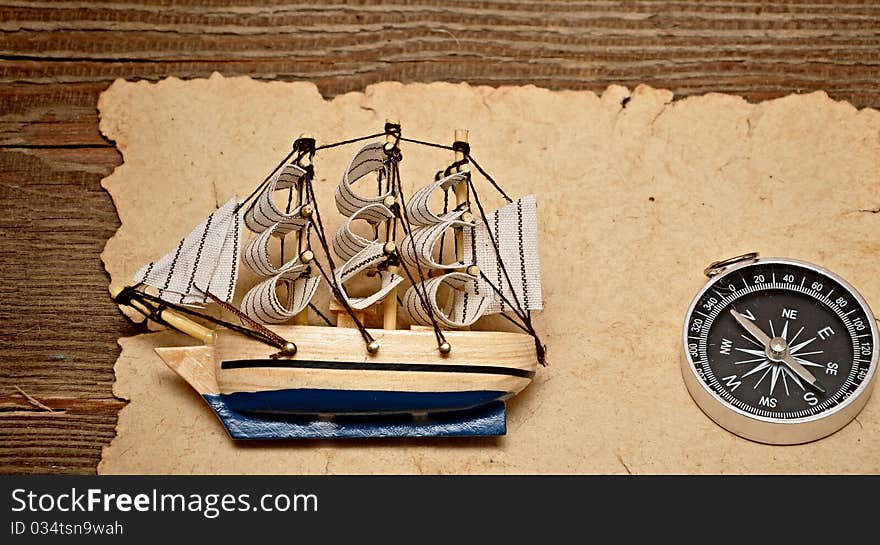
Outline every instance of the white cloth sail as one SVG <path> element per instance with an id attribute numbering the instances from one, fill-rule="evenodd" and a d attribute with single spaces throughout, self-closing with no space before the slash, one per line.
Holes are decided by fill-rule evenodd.
<path id="1" fill-rule="evenodd" d="M 404 297 L 404 305 L 411 318 L 418 324 L 430 325 L 430 317 L 420 297 L 420 290 L 425 289 L 436 318 L 446 327 L 462 327 L 472 324 L 482 315 L 517 310 L 517 302 L 523 311 L 540 310 L 543 304 L 540 277 L 537 230 L 537 207 L 535 195 L 528 195 L 505 206 L 487 216 L 487 224 L 478 219 L 475 226 L 463 229 L 463 261 L 440 267 L 432 267 L 433 245 L 446 228 L 461 224 L 456 215 L 442 217 L 434 213 L 435 225 L 414 230 L 412 240 L 405 240 L 401 248 L 406 262 L 417 260 L 423 267 L 444 269 L 463 267 L 475 263 L 485 277 L 474 278 L 462 273 L 451 273 L 425 281 L 422 287 L 410 287 Z M 449 286 L 451 295 L 446 305 L 441 307 L 436 300 L 439 287 L 444 284 Z M 422 208 L 423 218 L 430 218 Z M 504 295 L 499 295 L 495 288 Z"/>
<path id="2" fill-rule="evenodd" d="M 475 257 L 472 251 L 474 230 L 473 224 L 455 219 L 462 214 L 458 211 L 452 218 L 433 225 L 423 227 L 413 228 L 410 235 L 405 236 L 401 243 L 401 254 L 405 263 L 414 267 L 419 264 L 424 268 L 435 270 L 450 270 L 462 268 L 475 264 Z M 459 228 L 462 233 L 464 244 L 463 260 L 459 261 L 453 261 L 439 262 L 439 246 L 445 232 Z M 454 236 L 454 232 L 449 234 Z"/>
<path id="3" fill-rule="evenodd" d="M 466 273 L 452 272 L 441 276 L 429 279 L 417 286 L 411 286 L 404 295 L 403 301 L 404 307 L 411 318 L 416 322 L 423 325 L 432 325 L 430 314 L 423 303 L 421 298 L 427 295 L 427 300 L 435 317 L 439 324 L 451 328 L 469 327 L 485 314 L 491 302 L 491 298 L 476 294 L 474 290 L 475 279 Z M 438 291 L 443 284 L 447 286 L 449 292 L 446 297 L 446 302 L 442 309 L 438 301 Z"/>
<path id="4" fill-rule="evenodd" d="M 466 173 L 456 173 L 434 182 L 416 191 L 407 203 L 407 212 L 410 222 L 415 225 L 424 226 L 430 226 L 458 217 L 462 211 L 451 210 L 439 215 L 430 209 L 430 199 L 439 190 L 454 190 L 459 184 L 467 183 Z"/>
<path id="5" fill-rule="evenodd" d="M 339 288 L 340 294 L 353 309 L 362 310 L 383 300 L 403 281 L 402 277 L 390 271 L 378 269 L 389 257 L 384 251 L 384 241 L 378 240 L 379 225 L 393 219 L 394 213 L 383 204 L 385 198 L 393 195 L 393 191 L 389 190 L 374 196 L 363 196 L 351 187 L 354 183 L 372 173 L 376 174 L 377 187 L 380 173 L 384 170 L 385 154 L 383 144 L 376 142 L 365 145 L 354 157 L 344 173 L 336 193 L 336 204 L 339 211 L 348 218 L 338 229 L 332 241 L 335 254 L 346 261 L 343 265 L 336 268 L 333 272 L 335 282 Z M 372 294 L 362 297 L 351 297 L 343 284 L 354 276 L 374 267 L 381 280 L 380 288 Z M 365 220 L 377 235 L 372 240 L 359 235 L 352 230 L 352 223 L 356 220 Z"/>
<path id="6" fill-rule="evenodd" d="M 260 233 L 273 228 L 275 236 L 282 236 L 292 231 L 304 228 L 309 220 L 300 216 L 301 206 L 296 206 L 288 213 L 280 209 L 275 199 L 275 192 L 292 188 L 296 189 L 297 184 L 305 173 L 304 169 L 292 163 L 288 163 L 273 176 L 248 208 L 245 214 L 245 223 L 249 230 L 255 233 Z"/>
<path id="7" fill-rule="evenodd" d="M 362 310 L 382 300 L 389 295 L 392 289 L 396 287 L 403 281 L 403 277 L 389 271 L 377 270 L 381 280 L 381 288 L 367 297 L 350 297 L 342 284 L 368 268 L 379 266 L 387 257 L 383 250 L 384 243 L 375 243 L 356 254 L 343 265 L 334 270 L 334 277 L 337 285 L 351 307 L 357 310 Z"/>
<path id="8" fill-rule="evenodd" d="M 356 233 L 351 229 L 354 221 L 363 219 L 369 223 L 374 232 L 378 234 L 377 223 L 374 218 L 378 217 L 385 221 L 392 219 L 393 215 L 392 211 L 382 204 L 371 204 L 356 212 L 339 227 L 332 241 L 334 253 L 343 259 L 348 260 L 361 251 L 379 241 L 376 237 L 368 239 Z"/>
<path id="9" fill-rule="evenodd" d="M 277 265 L 272 262 L 270 247 L 273 236 L 280 238 L 292 233 L 298 234 L 310 226 L 310 220 L 302 216 L 301 211 L 310 202 L 300 194 L 288 213 L 281 208 L 276 201 L 276 191 L 301 190 L 301 181 L 306 171 L 292 161 L 280 169 L 268 182 L 245 213 L 244 218 L 247 228 L 259 235 L 249 241 L 242 253 L 242 261 L 256 274 L 265 278 L 248 291 L 242 301 L 242 311 L 250 317 L 264 323 L 278 324 L 286 322 L 305 309 L 316 292 L 321 277 L 309 277 L 310 268 L 300 262 L 300 256 L 296 255 L 287 261 Z M 284 304 L 278 299 L 277 290 L 282 283 L 285 287 L 287 294 Z"/>
<path id="10" fill-rule="evenodd" d="M 262 276 L 273 276 L 283 272 L 294 266 L 299 261 L 299 255 L 296 255 L 285 263 L 276 266 L 272 261 L 270 251 L 271 237 L 278 232 L 278 226 L 283 225 L 279 223 L 271 228 L 264 231 L 246 244 L 242 254 L 242 261 L 255 273 Z"/>
<path id="11" fill-rule="evenodd" d="M 381 204 L 385 198 L 394 194 L 391 189 L 372 196 L 364 196 L 353 189 L 352 185 L 368 174 L 381 171 L 384 165 L 385 153 L 382 143 L 376 142 L 365 145 L 354 157 L 347 168 L 339 185 L 335 197 L 337 208 L 342 215 L 350 217 L 360 212 L 360 218 L 373 222 L 380 222 L 385 219 L 380 211 L 366 208 L 374 204 Z"/>
<path id="12" fill-rule="evenodd" d="M 272 324 L 279 324 L 288 321 L 305 309 L 314 296 L 320 281 L 320 277 L 301 276 L 306 267 L 301 263 L 297 262 L 280 273 L 259 283 L 246 293 L 242 301 L 242 311 L 250 317 L 263 323 Z M 286 302 L 282 303 L 278 298 L 277 291 L 279 284 L 284 284 L 287 293 Z"/>
<path id="13" fill-rule="evenodd" d="M 208 302 L 207 296 L 202 290 L 206 289 L 218 298 L 227 302 L 233 298 L 239 270 L 239 255 L 243 224 L 241 210 L 237 210 L 237 199 L 233 197 L 204 220 L 177 245 L 174 250 L 159 259 L 144 266 L 135 275 L 132 281 L 158 288 L 158 296 L 167 302 L 188 305 L 201 305 Z"/>
<path id="14" fill-rule="evenodd" d="M 474 231 L 473 250 L 476 264 L 494 286 L 502 290 L 506 299 L 515 306 L 517 300 L 523 310 L 540 310 L 543 306 L 538 246 L 536 197 L 529 194 L 495 211 L 487 216 L 488 226 L 479 219 Z M 491 293 L 493 300 L 486 313 L 496 313 L 512 310 L 497 293 L 481 279 L 479 292 Z M 490 237 L 494 237 L 507 277 L 500 265 Z M 512 291 L 507 276 L 513 285 Z"/>
<path id="15" fill-rule="evenodd" d="M 454 190 L 458 185 L 467 183 L 467 173 L 454 173 L 417 190 L 407 204 L 407 213 L 410 220 L 416 227 L 401 241 L 401 256 L 407 265 L 429 270 L 448 270 L 464 269 L 476 263 L 474 224 L 459 220 L 465 210 L 450 210 L 438 213 L 431 210 L 431 200 L 436 192 Z M 449 328 L 467 327 L 477 321 L 492 304 L 489 286 L 481 285 L 477 278 L 462 272 L 450 272 L 443 275 L 428 279 L 409 288 L 404 295 L 403 302 L 404 308 L 412 321 L 422 325 L 432 325 L 431 313 L 439 325 Z M 462 256 L 453 255 L 451 260 L 440 261 L 440 245 L 446 232 L 462 231 Z M 442 306 L 438 300 L 438 294 L 446 300 Z M 438 293 L 444 285 L 447 289 L 445 293 Z"/>

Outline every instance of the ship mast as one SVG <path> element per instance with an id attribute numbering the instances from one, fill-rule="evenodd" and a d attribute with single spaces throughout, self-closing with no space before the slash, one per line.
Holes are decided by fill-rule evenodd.
<path id="1" fill-rule="evenodd" d="M 296 232 L 297 246 L 297 251 L 303 257 L 302 262 L 307 263 L 313 256 L 309 250 L 308 254 L 303 254 L 303 248 L 305 240 L 305 230 L 301 229 Z M 296 325 L 308 325 L 308 305 L 301 311 L 295 315 L 293 323 Z M 304 178 L 300 178 L 297 182 L 296 186 L 298 206 L 302 206 L 303 202 L 304 186 L 305 182 Z M 298 166 L 307 169 L 312 165 L 309 153 L 305 153 L 297 162 Z M 312 211 L 311 206 L 305 206 L 300 210 L 300 215 L 306 218 L 311 217 Z M 308 139 L 314 140 L 313 136 L 303 132 L 299 137 L 300 140 Z M 287 287 L 288 291 L 293 289 L 292 284 L 288 283 Z M 281 258 L 282 264 L 284 261 L 283 252 Z"/>
<path id="2" fill-rule="evenodd" d="M 469 131 L 465 129 L 456 129 L 454 133 L 454 161 L 458 164 L 457 171 L 467 173 L 471 172 L 467 164 L 465 150 L 468 146 Z M 469 224 L 473 224 L 474 218 L 470 208 L 469 195 L 470 185 L 468 177 L 468 182 L 459 184 L 455 186 L 456 207 L 468 206 L 460 216 L 460 220 Z M 455 249 L 457 262 L 466 262 L 464 254 L 464 235 L 463 228 L 455 228 Z M 480 270 L 476 264 L 472 264 L 459 270 L 475 278 L 479 276 Z"/>
<path id="3" fill-rule="evenodd" d="M 468 145 L 468 141 L 469 131 L 465 129 L 457 129 L 454 133 L 454 147 L 458 147 L 454 153 L 455 162 L 460 165 L 456 171 L 468 173 L 471 171 L 466 163 L 465 151 L 462 149 Z M 470 209 L 469 199 L 470 183 L 465 183 L 455 186 L 456 207 L 460 207 L 467 203 L 467 208 L 460 217 L 460 220 L 467 223 L 473 223 L 474 219 L 473 215 Z M 462 229 L 456 229 L 455 243 L 457 260 L 461 262 L 465 262 L 463 233 Z M 473 276 L 478 276 L 480 271 L 478 265 L 472 264 L 461 271 Z M 456 142 L 465 145 L 461 147 L 456 146 Z"/>
<path id="4" fill-rule="evenodd" d="M 460 207 L 468 201 L 468 193 L 469 189 L 468 184 L 463 183 L 455 186 L 456 207 Z M 463 261 L 463 231 L 460 229 L 455 229 L 455 245 L 456 257 L 458 261 Z M 454 132 L 454 142 L 468 143 L 468 135 L 469 131 L 465 129 L 456 129 Z M 454 153 L 454 159 L 456 163 L 460 163 L 465 159 L 464 152 L 458 149 Z M 469 168 L 461 163 L 457 168 L 457 172 L 466 172 Z M 469 223 L 473 217 L 465 217 L 463 213 L 461 220 Z M 470 211 L 464 213 L 470 216 Z"/>
<path id="5" fill-rule="evenodd" d="M 396 286 L 383 301 L 383 328 L 389 330 L 394 330 L 397 326 L 397 294 L 398 290 Z M 395 228 L 396 218 L 392 217 L 386 221 L 386 239 L 385 252 L 389 254 L 396 252 L 396 245 L 393 239 Z M 388 152 L 397 144 L 395 136 L 389 132 L 386 135 L 386 142 L 385 147 Z M 390 209 L 395 203 L 394 197 L 389 197 L 385 199 L 384 204 Z M 390 118 L 386 120 L 386 126 L 392 125 L 399 126 L 399 120 Z M 390 265 L 388 269 L 391 274 L 395 274 L 399 271 L 397 265 Z"/>

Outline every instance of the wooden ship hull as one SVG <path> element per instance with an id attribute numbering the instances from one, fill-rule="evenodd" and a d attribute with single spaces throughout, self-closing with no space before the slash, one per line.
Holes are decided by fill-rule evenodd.
<path id="1" fill-rule="evenodd" d="M 537 212 L 533 195 L 513 201 L 499 190 L 509 204 L 485 217 L 466 167 L 467 131 L 455 131 L 455 163 L 404 201 L 398 165 L 401 159 L 399 122 L 387 122 L 384 141 L 365 144 L 352 159 L 336 190 L 336 208 L 346 218 L 331 240 L 325 232 L 314 198 L 312 157 L 316 150 L 314 138 L 302 135 L 288 155 L 246 200 L 240 202 L 234 197 L 202 221 L 172 251 L 142 267 L 133 277 L 134 285 L 114 293 L 114 299 L 147 317 L 201 340 L 200 346 L 155 349 L 162 359 L 206 400 L 234 439 L 353 437 L 502 435 L 506 430 L 505 400 L 519 393 L 532 381 L 538 362 L 544 358 L 527 313 L 541 308 L 537 238 Z M 308 326 L 308 306 L 323 276 L 333 295 L 328 310 L 337 313 L 335 327 Z M 528 333 L 467 331 L 483 314 L 516 313 Z M 234 307 L 240 261 L 259 278 Z M 215 303 L 238 318 L 242 326 L 186 308 Z M 378 286 L 371 292 L 358 285 L 359 297 L 348 294 L 346 283 L 358 277 L 374 277 Z M 375 174 L 378 194 L 363 195 L 352 185 Z M 405 307 L 411 328 L 397 329 L 398 301 Z M 443 260 L 444 237 L 452 230 L 455 253 Z M 308 235 L 315 233 L 328 262 L 316 258 Z M 194 315 L 224 327 L 213 331 L 187 317 Z M 432 211 L 431 197 L 444 194 L 444 212 Z M 295 238 L 295 255 L 285 256 L 284 237 Z M 373 229 L 368 235 L 351 228 L 354 221 L 367 223 Z M 471 192 L 483 217 L 479 224 L 470 209 Z M 397 290 L 404 280 L 404 273 L 412 285 L 401 297 Z M 365 330 L 367 314 L 382 328 Z M 243 245 L 244 227 L 255 235 Z M 403 233 L 402 248 L 396 244 L 398 225 Z M 286 191 L 286 208 L 275 196 Z M 504 263 L 515 265 L 513 280 Z M 277 263 L 272 257 L 279 238 Z M 449 210 L 452 193 L 456 209 Z"/>
<path id="2" fill-rule="evenodd" d="M 207 401 L 234 439 L 341 437 L 501 435 L 506 432 L 504 401 L 522 391 L 531 381 L 537 365 L 534 341 L 529 335 L 504 332 L 453 331 L 444 333 L 454 348 L 449 355 L 439 355 L 432 329 L 391 330 L 369 330 L 382 347 L 375 355 L 366 352 L 358 330 L 342 327 L 300 326 L 277 326 L 270 328 L 287 339 L 296 339 L 299 349 L 294 357 L 273 359 L 269 356 L 278 350 L 228 330 L 214 331 L 213 344 L 189 347 L 156 348 L 160 357 Z"/>

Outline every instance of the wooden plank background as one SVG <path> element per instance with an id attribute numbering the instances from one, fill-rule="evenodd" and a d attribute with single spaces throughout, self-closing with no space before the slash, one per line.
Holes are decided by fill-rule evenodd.
<path id="1" fill-rule="evenodd" d="M 670 88 L 679 96 L 715 91 L 739 94 L 756 101 L 795 92 L 823 90 L 858 107 L 880 107 L 880 3 L 868 1 L 676 2 L 654 1 L 515 1 L 413 0 L 386 2 L 360 0 L 356 5 L 272 2 L 257 8 L 233 1 L 131 2 L 109 1 L 67 2 L 0 2 L 0 309 L 0 473 L 94 473 L 102 447 L 113 438 L 117 412 L 124 403 L 111 395 L 117 338 L 136 332 L 109 300 L 99 253 L 118 225 L 116 213 L 99 181 L 122 161 L 116 149 L 98 133 L 97 97 L 116 78 L 156 80 L 170 75 L 185 78 L 207 77 L 212 71 L 266 79 L 314 81 L 326 96 L 358 90 L 375 81 L 468 81 L 477 85 L 533 84 L 554 89 L 602 89 L 612 83 Z"/>

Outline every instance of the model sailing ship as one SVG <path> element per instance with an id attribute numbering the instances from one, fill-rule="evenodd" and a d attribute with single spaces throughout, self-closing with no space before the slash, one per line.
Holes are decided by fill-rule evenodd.
<path id="1" fill-rule="evenodd" d="M 203 221 L 168 254 L 138 270 L 131 285 L 117 292 L 115 300 L 201 341 L 198 346 L 156 348 L 162 359 L 204 397 L 234 438 L 355 437 L 398 436 L 493 435 L 505 434 L 505 400 L 521 392 L 531 381 L 545 353 L 531 322 L 531 311 L 542 308 L 535 196 L 511 200 L 471 157 L 465 131 L 456 131 L 452 147 L 402 138 L 399 124 L 388 122 L 382 134 L 317 147 L 313 138 L 301 137 L 285 159 L 244 202 L 233 198 Z M 315 151 L 372 138 L 358 151 L 343 174 L 336 192 L 336 208 L 346 218 L 333 236 L 326 236 L 313 184 Z M 411 196 L 404 195 L 400 177 L 401 141 L 454 150 L 454 162 Z M 509 203 L 486 215 L 470 176 L 473 164 Z M 502 314 L 524 332 L 469 331 L 483 315 Z M 338 315 L 335 325 L 311 302 L 323 280 L 332 293 L 330 309 Z M 233 307 L 241 262 L 261 278 Z M 355 295 L 352 283 L 360 276 L 376 284 L 368 292 Z M 217 318 L 203 311 L 211 303 L 222 308 L 230 320 Z M 309 324 L 310 307 L 326 325 Z M 409 327 L 398 327 L 398 310 L 408 319 Z M 368 328 L 371 315 L 382 324 Z M 221 326 L 212 330 L 203 324 L 207 321 Z M 247 242 L 244 228 L 255 234 Z M 280 260 L 272 259 L 280 243 Z"/>

